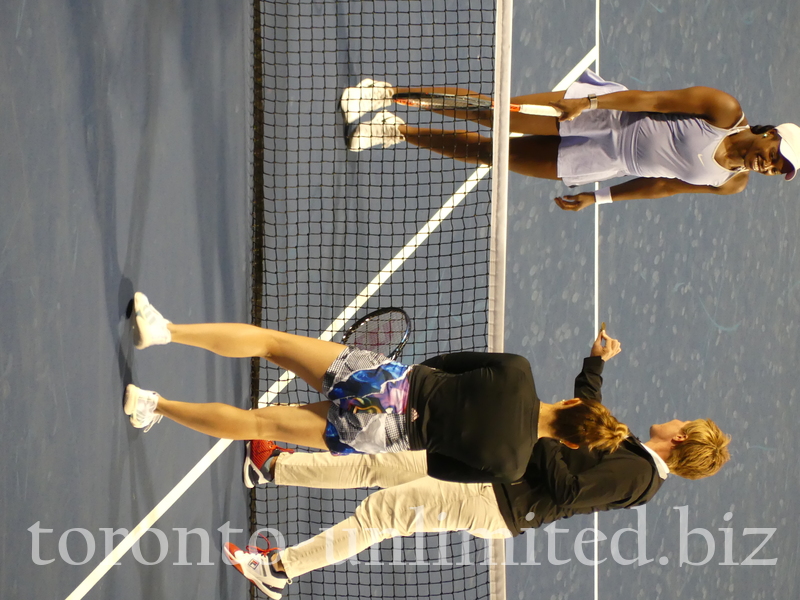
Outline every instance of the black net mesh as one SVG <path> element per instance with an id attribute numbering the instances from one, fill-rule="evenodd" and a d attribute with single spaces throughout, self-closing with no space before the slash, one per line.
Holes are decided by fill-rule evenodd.
<path id="1" fill-rule="evenodd" d="M 398 86 L 458 86 L 491 96 L 493 87 L 494 7 L 492 0 L 435 0 L 392 2 L 352 2 L 327 0 L 255 1 L 253 6 L 254 40 L 254 111 L 253 323 L 317 338 L 415 236 L 476 171 L 476 167 L 403 142 L 388 148 L 347 151 L 346 137 L 354 129 L 346 124 L 338 103 L 344 89 L 368 78 Z M 413 319 L 414 333 L 402 356 L 409 364 L 443 352 L 486 349 L 490 189 L 490 177 L 483 177 L 463 200 L 370 296 L 355 318 L 381 307 L 402 306 Z M 467 599 L 488 597 L 489 589 L 484 542 L 461 534 L 431 534 L 417 539 L 390 540 L 350 561 L 305 575 L 287 589 L 285 597 L 410 598 L 450 596 Z M 252 529 L 271 528 L 288 544 L 298 543 L 350 515 L 367 490 L 331 491 L 269 486 L 254 491 L 251 505 Z M 478 131 L 477 125 L 406 107 L 388 108 L 413 126 Z M 294 379 L 268 398 L 273 403 L 300 403 L 319 400 L 317 393 Z M 281 372 L 262 361 L 253 361 L 253 405 L 281 377 Z M 403 547 L 399 562 L 394 547 Z"/>

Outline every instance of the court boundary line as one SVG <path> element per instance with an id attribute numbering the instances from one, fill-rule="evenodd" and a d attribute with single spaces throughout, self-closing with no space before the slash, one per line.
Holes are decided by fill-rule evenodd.
<path id="1" fill-rule="evenodd" d="M 600 214 L 599 205 L 595 202 L 594 207 L 594 296 L 594 332 L 599 331 L 599 222 Z M 600 564 L 599 557 L 599 515 L 596 510 L 593 515 L 594 534 L 594 559 L 593 570 L 594 580 L 593 584 L 594 600 L 599 600 L 599 568 Z M 595 48 L 596 52 L 595 63 L 595 69 L 599 76 L 600 70 L 600 58 L 599 54 L 600 42 L 600 0 L 596 0 L 595 15 Z M 600 188 L 599 183 L 595 182 L 595 191 Z"/>
<path id="2" fill-rule="evenodd" d="M 220 439 L 173 488 L 83 580 L 66 598 L 66 600 L 80 600 L 105 576 L 116 563 L 174 504 L 229 446 L 233 440 Z M 480 166 L 404 247 L 389 262 L 324 331 L 318 339 L 330 340 L 369 299 L 439 226 L 491 170 L 489 166 Z M 597 45 L 551 90 L 558 91 L 565 89 L 590 65 L 597 60 Z M 259 407 L 268 405 L 296 376 L 286 370 L 259 400 Z"/>

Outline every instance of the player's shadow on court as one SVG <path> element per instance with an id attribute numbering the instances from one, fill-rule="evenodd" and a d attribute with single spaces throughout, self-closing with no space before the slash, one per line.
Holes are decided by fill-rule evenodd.
<path id="1" fill-rule="evenodd" d="M 124 403 L 124 391 L 129 383 L 133 383 L 132 365 L 130 358 L 134 350 L 135 339 L 136 333 L 134 324 L 133 315 L 134 306 L 133 297 L 135 290 L 133 283 L 130 279 L 123 277 L 120 283 L 119 294 L 118 298 L 120 307 L 126 306 L 121 312 L 123 320 L 117 354 L 117 361 L 123 393 L 122 400 Z"/>

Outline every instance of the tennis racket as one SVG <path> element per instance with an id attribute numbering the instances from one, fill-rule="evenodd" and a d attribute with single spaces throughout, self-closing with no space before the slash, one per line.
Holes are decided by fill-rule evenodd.
<path id="1" fill-rule="evenodd" d="M 380 353 L 393 360 L 399 357 L 410 336 L 412 330 L 410 317 L 404 310 L 397 308 L 385 308 L 371 312 L 354 323 L 343 335 L 341 343 Z"/>
<path id="2" fill-rule="evenodd" d="M 395 93 L 392 99 L 397 103 L 429 110 L 438 109 L 483 110 L 492 109 L 495 104 L 492 100 L 475 96 L 438 93 Z M 548 105 L 541 105 L 527 104 L 523 105 L 511 104 L 510 111 L 531 115 L 559 117 L 562 111 Z"/>

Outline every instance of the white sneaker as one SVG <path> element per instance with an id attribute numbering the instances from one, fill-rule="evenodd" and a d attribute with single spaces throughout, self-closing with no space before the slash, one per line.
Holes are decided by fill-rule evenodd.
<path id="1" fill-rule="evenodd" d="M 399 130 L 399 125 L 406 125 L 402 119 L 387 111 L 381 111 L 371 121 L 359 124 L 348 140 L 348 149 L 358 152 L 371 147 L 380 146 L 386 148 L 401 142 L 405 139 Z"/>
<path id="2" fill-rule="evenodd" d="M 278 600 L 282 597 L 281 591 L 290 581 L 285 574 L 278 571 L 273 567 L 269 558 L 269 553 L 276 550 L 272 548 L 265 550 L 258 548 L 251 548 L 257 552 L 251 552 L 250 546 L 247 553 L 231 543 L 226 543 L 223 548 L 226 556 L 234 567 L 271 599 Z"/>
<path id="3" fill-rule="evenodd" d="M 343 93 L 340 104 L 348 124 L 355 122 L 364 114 L 373 111 L 383 109 L 391 104 L 394 90 L 388 82 L 378 82 L 368 78 L 361 81 L 357 86 L 346 88 Z"/>
<path id="4" fill-rule="evenodd" d="M 149 430 L 162 419 L 162 415 L 154 414 L 158 403 L 159 396 L 156 392 L 143 390 L 132 384 L 128 384 L 125 395 L 124 412 L 130 416 L 130 420 L 132 425 L 137 428 L 144 428 L 145 432 Z"/>
<path id="5" fill-rule="evenodd" d="M 138 332 L 138 340 L 135 341 L 136 348 L 143 349 L 153 345 L 162 345 L 171 342 L 171 334 L 167 327 L 170 322 L 163 317 L 149 302 L 148 298 L 141 292 L 134 293 L 134 307 L 136 328 Z"/>

